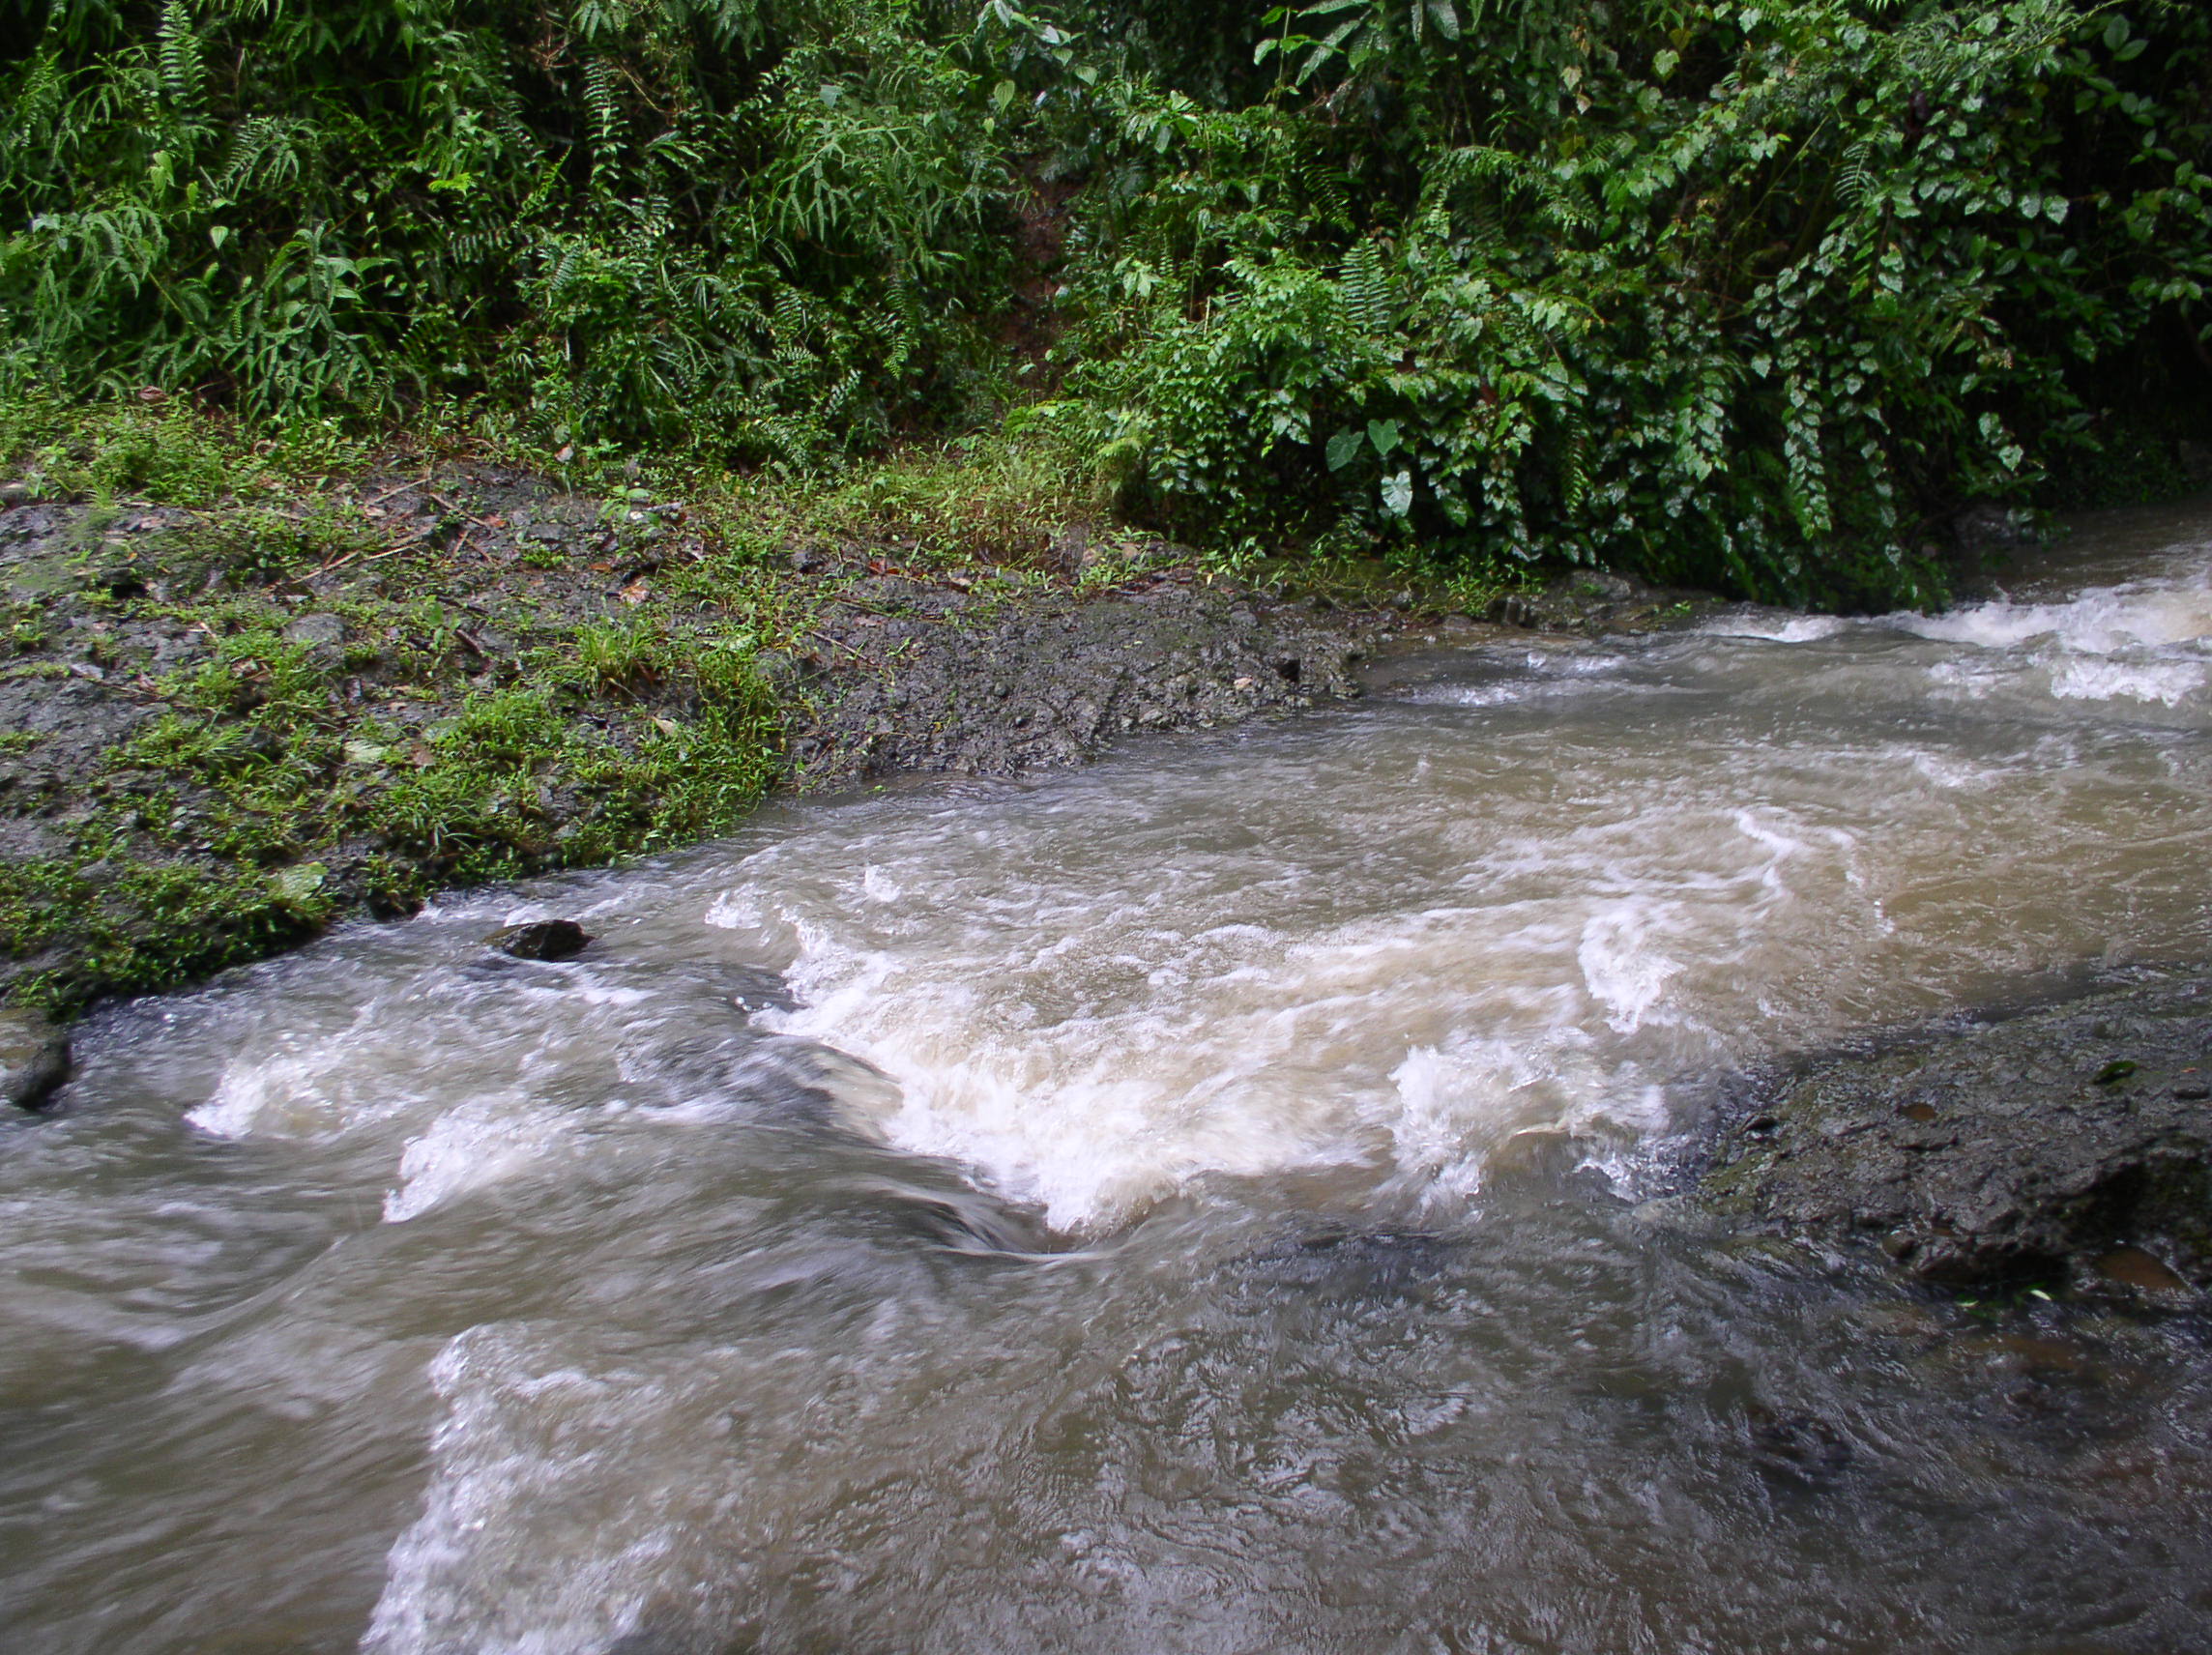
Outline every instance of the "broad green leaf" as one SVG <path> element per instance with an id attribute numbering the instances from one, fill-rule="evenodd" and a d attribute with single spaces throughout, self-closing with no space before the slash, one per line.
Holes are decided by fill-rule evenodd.
<path id="1" fill-rule="evenodd" d="M 1332 437 L 1326 446 L 1326 459 L 1328 467 L 1332 472 L 1342 470 L 1359 455 L 1364 434 L 1355 428 L 1350 428 Z"/>
<path id="2" fill-rule="evenodd" d="M 1368 421 L 1367 434 L 1379 456 L 1386 459 L 1399 445 L 1401 438 L 1400 422 L 1395 420 L 1377 420 Z"/>
<path id="3" fill-rule="evenodd" d="M 1381 492 L 1383 508 L 1387 515 L 1402 519 L 1410 515 L 1413 495 L 1413 482 L 1409 469 L 1402 469 L 1383 479 Z"/>

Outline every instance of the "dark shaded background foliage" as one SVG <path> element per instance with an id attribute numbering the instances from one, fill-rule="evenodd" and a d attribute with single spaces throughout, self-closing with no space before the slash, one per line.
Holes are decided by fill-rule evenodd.
<path id="1" fill-rule="evenodd" d="M 1100 474 L 1122 509 L 1235 548 L 1412 546 L 1440 561 L 1564 556 L 1793 601 L 1867 605 L 1939 597 L 1931 526 L 1966 499 L 2026 497 L 2053 463 L 2078 483 L 2114 425 L 2201 426 L 2212 387 L 2211 17 L 2183 0 L 1923 1 L 1324 0 L 1267 11 L 1210 0 L 1065 0 L 1053 12 L 887 0 L 0 0 L 0 373 L 7 389 L 123 395 L 150 384 L 267 421 L 331 414 L 376 420 L 458 404 L 502 412 L 548 446 L 678 450 L 737 466 L 820 467 L 903 439 L 1001 422 Z"/>

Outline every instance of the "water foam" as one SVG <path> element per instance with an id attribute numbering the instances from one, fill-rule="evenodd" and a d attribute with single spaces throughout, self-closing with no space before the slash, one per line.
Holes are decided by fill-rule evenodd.
<path id="1" fill-rule="evenodd" d="M 859 1108 L 892 1106 L 872 1122 L 891 1144 L 985 1168 L 1002 1192 L 1042 1205 L 1053 1224 L 1073 1229 L 1109 1221 L 1203 1173 L 1247 1175 L 1358 1156 L 1324 1111 L 1286 1096 L 1272 1072 L 1315 1021 L 1316 1007 L 1280 993 L 1279 975 L 1256 961 L 1286 946 L 1286 940 L 1253 926 L 1225 927 L 1181 940 L 1185 959 L 1125 957 L 1120 964 L 1147 986 L 1197 994 L 1197 1002 L 1137 992 L 1087 1014 L 1045 1019 L 1032 1002 L 993 994 L 990 971 L 973 957 L 924 962 L 835 942 L 821 924 L 800 921 L 801 951 L 787 975 L 804 1004 L 793 1012 L 762 1014 L 766 1026 L 849 1050 L 897 1081 L 895 1097 L 855 1100 Z M 1189 954 L 1228 953 L 1223 969 L 1204 975 L 1188 970 Z M 1014 968 L 1046 971 L 1062 948 L 1049 943 Z M 1292 948 L 1310 963 L 1311 945 Z"/>
<path id="2" fill-rule="evenodd" d="M 1902 613 L 1882 618 L 1879 624 L 1925 639 L 1998 650 L 2011 649 L 2035 640 L 2048 640 L 2065 653 L 2110 655 L 2132 650 L 2194 643 L 2212 635 L 2212 589 L 2200 575 L 2133 582 L 2090 590 L 2057 603 L 2022 603 L 2003 598 L 1963 606 L 1940 616 Z"/>
<path id="3" fill-rule="evenodd" d="M 286 1031 L 258 1052 L 243 1051 L 226 1060 L 209 1099 L 187 1112 L 186 1118 L 196 1129 L 216 1137 L 242 1139 L 251 1136 L 312 1138 L 343 1132 L 363 1123 L 390 1118 L 409 1108 L 412 1098 L 385 1062 L 388 1043 L 375 1037 L 373 1010 L 365 1007 L 349 1028 L 325 1033 Z"/>
<path id="4" fill-rule="evenodd" d="M 1585 922 L 1576 959 L 1592 997 L 1604 1007 L 1609 1024 L 1619 1033 L 1633 1032 L 1658 1002 L 1669 980 L 1682 970 L 1681 963 L 1646 945 L 1649 916 L 1640 904 L 1619 904 L 1598 913 Z"/>
<path id="5" fill-rule="evenodd" d="M 287 1136 L 303 1136 L 335 1129 L 344 1117 L 323 1084 L 335 1062 L 331 1053 L 236 1060 L 226 1064 L 209 1100 L 187 1113 L 186 1119 L 199 1130 L 220 1138 L 241 1139 L 258 1131 Z"/>
<path id="6" fill-rule="evenodd" d="M 905 847 L 877 841 L 844 869 L 766 865 L 705 902 L 706 922 L 770 947 L 788 941 L 796 1010 L 759 1014 L 761 1026 L 850 1052 L 897 1083 L 851 1105 L 890 1145 L 970 1164 L 1002 1194 L 1035 1203 L 1063 1230 L 1104 1227 L 1197 1179 L 1335 1166 L 1471 1192 L 1495 1145 L 1533 1126 L 1643 1137 L 1651 1126 L 1646 1062 L 1678 1063 L 1723 1040 L 1698 1011 L 1762 923 L 1799 903 L 1785 870 L 1811 843 L 1783 814 L 1700 798 L 1657 798 L 1636 814 L 1512 832 L 1477 815 L 1444 831 L 1426 907 L 1393 891 L 1380 915 L 1331 917 L 1331 882 L 1373 878 L 1353 861 L 1298 871 L 1257 847 L 1229 860 L 1200 857 L 1154 888 L 1127 862 L 1017 878 L 990 864 L 1036 829 L 976 828 L 968 846 L 986 865 L 972 871 L 928 833 Z M 1438 785 L 1428 762 L 1401 773 L 1416 795 Z M 1855 855 L 1848 835 L 1831 837 L 1830 859 Z M 904 894 L 888 905 L 870 893 L 889 884 Z"/>
<path id="7" fill-rule="evenodd" d="M 2064 660 L 2052 669 L 2052 693 L 2063 699 L 2110 700 L 2126 699 L 2176 707 L 2206 684 L 2206 668 L 2187 661 L 2130 662 L 2110 659 Z"/>
<path id="8" fill-rule="evenodd" d="M 1848 630 L 1852 623 L 1838 617 L 1826 616 L 1787 617 L 1777 614 L 1749 615 L 1739 612 L 1721 616 L 1699 628 L 1707 636 L 1750 639 L 1790 644 L 1816 642 L 1832 638 Z"/>
<path id="9" fill-rule="evenodd" d="M 382 1210 L 385 1223 L 407 1222 L 458 1194 L 487 1187 L 534 1164 L 573 1132 L 573 1123 L 512 1092 L 472 1098 L 438 1116 L 426 1131 L 407 1142 L 399 1160 L 400 1186 L 386 1193 Z"/>
<path id="10" fill-rule="evenodd" d="M 623 1383 L 569 1368 L 532 1374 L 509 1330 L 492 1326 L 470 1329 L 452 1340 L 429 1367 L 430 1383 L 449 1410 L 430 1444 L 436 1467 L 422 1516 L 394 1542 L 387 1556 L 387 1582 L 361 1645 L 363 1655 L 438 1655 L 462 1647 L 474 1655 L 571 1655 L 603 1650 L 636 1631 L 650 1605 L 648 1587 L 683 1545 L 679 1525 L 620 1521 L 618 1514 L 578 1510 L 563 1523 L 578 1460 L 592 1454 L 593 1420 L 620 1414 Z M 533 1548 L 523 1514 L 532 1514 L 562 1545 Z"/>
<path id="11" fill-rule="evenodd" d="M 1704 624 L 1703 635 L 1802 645 L 1888 635 L 1960 647 L 1965 653 L 1928 664 L 1927 677 L 1944 694 L 1971 701 L 2030 690 L 2061 700 L 2139 702 L 2176 708 L 2205 688 L 2212 647 L 2212 579 L 2198 561 L 2158 576 L 2087 590 L 2061 600 L 2045 602 L 1994 598 L 1933 616 L 1904 611 L 1869 620 L 1729 614 Z"/>

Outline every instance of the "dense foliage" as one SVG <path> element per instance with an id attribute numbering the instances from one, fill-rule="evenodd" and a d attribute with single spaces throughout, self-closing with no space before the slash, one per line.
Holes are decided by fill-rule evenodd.
<path id="1" fill-rule="evenodd" d="M 2212 389 L 2212 18 L 2189 0 L 1321 0 L 1266 11 L 1205 0 L 1067 0 L 1054 13 L 888 0 L 0 0 L 20 26 L 0 52 L 0 377 L 81 393 L 185 392 L 256 420 L 386 416 L 457 402 L 503 413 L 552 450 L 679 450 L 737 467 L 814 468 L 906 438 L 998 424 L 1097 474 L 1121 508 L 1223 547 L 1414 548 L 1442 561 L 1560 556 L 1800 601 L 1871 604 L 1936 595 L 1930 525 L 1967 499 L 2024 496 L 2052 458 L 2092 450 L 2118 412 L 2201 411 Z"/>

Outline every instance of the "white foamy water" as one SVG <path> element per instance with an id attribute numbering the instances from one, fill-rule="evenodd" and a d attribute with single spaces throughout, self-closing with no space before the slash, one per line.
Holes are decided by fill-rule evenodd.
<path id="1" fill-rule="evenodd" d="M 1947 616 L 1839 620 L 1738 614 L 1690 634 L 1418 657 L 1361 708 L 1136 748 L 1084 772 L 770 809 L 737 838 L 629 870 L 445 901 L 410 924 L 358 928 L 200 991 L 102 1014 L 58 1118 L 15 1123 L 0 1156 L 1 1625 L 43 1655 L 262 1647 L 415 1655 L 718 1655 L 739 1649 L 929 1651 L 1855 1649 L 2194 1648 L 2212 1475 L 2199 1363 L 2160 1331 L 2105 1330 L 2032 1410 L 2014 1347 L 1844 1259 L 1812 1273 L 1636 1205 L 1740 1070 L 1885 1024 L 2061 990 L 2119 962 L 2212 959 L 2211 552 L 2190 528 L 2082 589 L 2044 583 Z M 1776 1423 L 1811 1418 L 1850 1447 L 1832 1484 L 1792 1482 L 1760 1458 Z M 486 957 L 497 924 L 575 915 L 598 940 L 560 966 Z"/>
<path id="2" fill-rule="evenodd" d="M 2002 598 L 1965 605 L 1942 615 L 1896 614 L 1857 623 L 1835 618 L 1726 617 L 1706 628 L 1713 634 L 1793 644 L 1816 643 L 1843 636 L 1888 633 L 1965 647 L 1965 653 L 1930 663 L 1929 678 L 1944 691 L 1975 698 L 1994 694 L 2045 692 L 2060 699 L 2154 703 L 2170 709 L 2201 696 L 2212 674 L 2212 590 L 2205 581 L 2202 547 L 2190 546 L 2167 554 L 2154 573 L 2044 601 Z"/>

